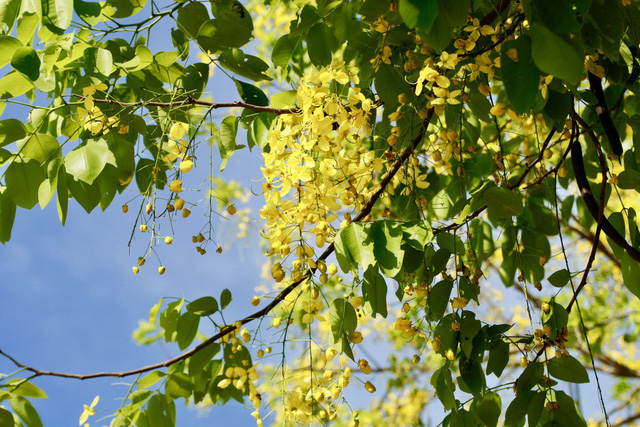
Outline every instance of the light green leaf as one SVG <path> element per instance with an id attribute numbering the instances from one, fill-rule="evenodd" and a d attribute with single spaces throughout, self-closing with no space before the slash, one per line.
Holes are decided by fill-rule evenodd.
<path id="1" fill-rule="evenodd" d="M 71 21 L 73 13 L 73 0 L 42 0 L 43 23 L 50 24 L 62 30 L 67 29 Z"/>
<path id="2" fill-rule="evenodd" d="M 11 385 L 7 389 L 13 394 L 27 398 L 31 398 L 46 399 L 47 397 L 46 393 L 38 387 L 30 382 L 26 381 L 23 379 L 13 379 L 7 383 Z"/>
<path id="3" fill-rule="evenodd" d="M 116 8 L 116 10 L 110 10 L 112 11 L 105 10 L 105 13 L 111 17 L 116 19 L 129 17 L 134 15 L 141 11 L 146 4 L 147 0 L 111 0 L 107 3 L 110 9 Z"/>
<path id="4" fill-rule="evenodd" d="M 386 318 L 388 313 L 387 304 L 387 286 L 385 280 L 374 266 L 371 266 L 365 271 L 363 279 L 362 288 L 364 303 L 370 307 L 374 319 L 378 313 L 384 318 Z"/>
<path id="5" fill-rule="evenodd" d="M 167 382 L 165 384 L 165 393 L 174 399 L 183 398 L 187 398 L 191 395 L 192 391 L 192 385 L 189 376 L 181 372 L 176 372 L 168 376 Z"/>
<path id="6" fill-rule="evenodd" d="M 109 76 L 113 70 L 113 60 L 112 55 L 110 51 L 102 48 L 98 48 L 95 52 L 95 64 L 96 68 L 101 74 L 105 76 Z"/>
<path id="7" fill-rule="evenodd" d="M 400 224 L 390 221 L 383 220 L 374 222 L 371 226 L 370 237 L 373 241 L 375 260 L 377 261 L 382 273 L 391 278 L 396 276 L 400 270 L 403 262 L 404 253 L 401 249 L 402 239 L 402 228 Z"/>
<path id="8" fill-rule="evenodd" d="M 286 68 L 290 64 L 293 53 L 301 37 L 291 37 L 287 34 L 286 34 L 279 38 L 273 48 L 271 58 L 274 67 Z"/>
<path id="9" fill-rule="evenodd" d="M 196 315 L 201 316 L 208 316 L 218 311 L 219 309 L 218 303 L 216 299 L 210 296 L 206 296 L 198 299 L 186 305 L 186 309 L 190 312 Z"/>
<path id="10" fill-rule="evenodd" d="M 4 146 L 11 143 L 24 138 L 26 135 L 26 128 L 22 122 L 16 119 L 6 119 L 0 121 L 0 147 Z"/>
<path id="11" fill-rule="evenodd" d="M 138 389 L 143 389 L 151 387 L 167 375 L 164 372 L 155 370 L 151 372 L 142 378 L 138 382 Z"/>
<path id="12" fill-rule="evenodd" d="M 4 0 L 0 2 L 0 27 L 5 24 L 8 28 L 7 33 L 10 33 L 16 20 L 21 4 L 21 0 Z"/>
<path id="13" fill-rule="evenodd" d="M 577 83 L 582 74 L 584 63 L 584 53 L 582 47 L 577 40 L 569 40 L 554 33 L 542 24 L 536 23 L 532 23 L 529 35 L 531 36 L 532 50 L 531 54 L 538 69 L 561 79 L 565 80 L 570 83 Z"/>
<path id="14" fill-rule="evenodd" d="M 221 158 L 226 159 L 230 157 L 238 147 L 236 144 L 236 138 L 239 118 L 235 116 L 229 116 L 222 120 L 219 131 L 219 149 Z"/>
<path id="15" fill-rule="evenodd" d="M 500 395 L 494 392 L 486 392 L 483 396 L 477 399 L 476 408 L 476 412 L 478 416 L 486 426 L 491 427 L 497 426 L 501 413 L 501 409 L 502 405 Z"/>
<path id="16" fill-rule="evenodd" d="M 264 149 L 267 143 L 267 136 L 276 115 L 271 113 L 259 113 L 251 123 L 247 133 L 247 141 L 249 149 L 256 145 L 262 149 Z"/>
<path id="17" fill-rule="evenodd" d="M 425 311 L 427 315 L 432 321 L 436 321 L 442 318 L 447 308 L 453 286 L 453 281 L 447 280 L 442 280 L 434 285 L 428 294 L 427 293 Z"/>
<path id="18" fill-rule="evenodd" d="M 357 316 L 355 310 L 352 305 L 343 298 L 337 298 L 331 303 L 329 311 L 329 320 L 335 344 L 342 338 L 345 333 L 348 337 L 354 333 L 357 326 Z"/>
<path id="19" fill-rule="evenodd" d="M 17 39 L 13 37 L 5 35 L 0 35 L 0 68 L 4 67 L 7 64 L 11 61 L 17 49 L 23 46 L 21 42 Z M 0 4 L 0 8 L 2 7 Z"/>
<path id="20" fill-rule="evenodd" d="M 293 90 L 288 90 L 286 91 L 281 91 L 276 93 L 270 97 L 270 104 L 275 108 L 295 108 L 296 99 L 297 95 L 297 91 Z"/>
<path id="21" fill-rule="evenodd" d="M 10 402 L 13 409 L 16 414 L 17 414 L 27 427 L 42 427 L 43 425 L 41 420 L 37 412 L 31 403 L 25 398 L 20 396 L 15 395 L 10 398 Z"/>
<path id="22" fill-rule="evenodd" d="M 34 160 L 41 165 L 44 165 L 53 159 L 61 156 L 62 154 L 60 145 L 54 136 L 43 134 L 35 134 L 16 143 L 19 150 L 20 157 L 23 158 Z"/>
<path id="23" fill-rule="evenodd" d="M 209 20 L 209 14 L 206 7 L 201 2 L 190 2 L 179 9 L 177 21 L 179 28 L 188 36 L 193 39 L 195 39 L 202 24 Z"/>
<path id="24" fill-rule="evenodd" d="M 92 184 L 108 163 L 116 167 L 115 157 L 110 151 L 106 142 L 104 139 L 92 139 L 82 146 L 70 152 L 65 158 L 65 164 L 67 172 L 75 178 L 88 184 Z"/>
<path id="25" fill-rule="evenodd" d="M 26 46 L 16 48 L 11 60 L 11 66 L 17 71 L 21 73 L 30 80 L 33 81 L 37 80 L 40 74 L 40 68 L 41 62 L 35 50 L 27 46 Z"/>
<path id="26" fill-rule="evenodd" d="M 487 204 L 489 214 L 493 215 L 499 218 L 510 218 L 513 216 L 519 216 L 524 212 L 524 208 L 521 195 L 520 194 L 502 187 L 492 187 L 484 192 L 484 199 Z"/>

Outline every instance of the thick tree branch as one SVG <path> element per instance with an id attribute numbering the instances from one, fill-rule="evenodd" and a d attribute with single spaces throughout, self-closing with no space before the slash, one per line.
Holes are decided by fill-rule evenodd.
<path id="1" fill-rule="evenodd" d="M 277 306 L 292 292 L 301 284 L 313 275 L 317 268 L 310 268 L 303 277 L 293 282 L 284 289 L 264 308 L 226 327 L 219 332 L 197 346 L 175 357 L 162 362 L 127 371 L 115 372 L 101 372 L 90 374 L 76 374 L 41 370 L 21 363 L 0 349 L 0 354 L 6 357 L 17 366 L 31 372 L 36 376 L 48 376 L 79 379 L 83 380 L 104 377 L 127 377 L 170 366 L 187 359 L 218 340 L 237 331 L 238 327 L 249 323 L 266 315 Z M 434 114 L 435 109 L 431 108 L 421 126 L 419 133 L 412 141 L 411 145 L 405 149 L 380 181 L 379 187 L 371 197 L 362 210 L 352 221 L 359 222 L 369 215 L 375 204 L 384 192 L 387 186 L 403 165 L 423 140 L 426 131 Z M 333 243 L 319 256 L 318 261 L 327 259 L 336 249 Z"/>
<path id="2" fill-rule="evenodd" d="M 124 102 L 108 99 L 93 99 L 94 104 L 104 104 L 113 105 L 121 107 L 143 107 L 176 108 L 186 106 L 204 106 L 210 109 L 235 108 L 242 108 L 254 111 L 271 113 L 279 115 L 296 113 L 300 110 L 296 108 L 291 108 L 287 109 L 256 105 L 238 101 L 222 103 L 199 100 L 191 97 L 181 101 L 173 102 L 146 101 L 130 102 Z M 71 96 L 83 100 L 87 97 L 77 94 L 72 94 Z"/>

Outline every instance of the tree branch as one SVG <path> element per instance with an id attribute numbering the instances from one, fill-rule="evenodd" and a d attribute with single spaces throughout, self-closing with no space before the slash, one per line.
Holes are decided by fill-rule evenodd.
<path id="1" fill-rule="evenodd" d="M 259 112 L 265 112 L 279 115 L 296 113 L 300 111 L 298 108 L 291 108 L 287 109 L 281 108 L 276 108 L 251 104 L 239 101 L 220 103 L 198 100 L 189 96 L 187 99 L 181 101 L 173 102 L 146 101 L 130 102 L 124 102 L 108 99 L 93 99 L 94 104 L 104 104 L 113 105 L 121 107 L 153 107 L 166 108 L 170 107 L 175 108 L 185 106 L 204 106 L 210 109 L 232 108 L 237 107 Z M 83 100 L 87 97 L 77 94 L 72 94 L 69 96 Z"/>

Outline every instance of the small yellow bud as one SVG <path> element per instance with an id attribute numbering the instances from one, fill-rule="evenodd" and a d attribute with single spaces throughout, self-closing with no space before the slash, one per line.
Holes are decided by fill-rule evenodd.
<path id="1" fill-rule="evenodd" d="M 131 268 L 133 269 L 132 270 L 134 274 L 138 274 L 140 270 L 139 267 L 135 266 Z"/>
<path id="2" fill-rule="evenodd" d="M 529 364 L 529 362 L 528 358 L 524 357 L 521 357 L 520 362 L 520 366 L 524 368 Z"/>
<path id="3" fill-rule="evenodd" d="M 230 215 L 234 215 L 237 211 L 236 207 L 233 205 L 229 205 L 227 209 L 227 213 Z"/>
<path id="4" fill-rule="evenodd" d="M 254 306 L 258 306 L 260 303 L 260 298 L 256 296 L 254 296 L 251 301 L 251 304 Z"/>
<path id="5" fill-rule="evenodd" d="M 166 236 L 164 240 L 164 242 L 168 245 L 172 244 L 173 242 L 173 237 L 171 236 Z"/>
<path id="6" fill-rule="evenodd" d="M 260 349 L 261 350 L 258 350 L 257 354 L 259 358 L 263 358 L 265 354 L 264 350 Z"/>
<path id="7" fill-rule="evenodd" d="M 146 206 L 145 211 L 147 214 L 151 214 L 151 213 L 153 210 L 153 205 L 150 203 L 149 202 Z"/>
<path id="8" fill-rule="evenodd" d="M 185 204 L 185 202 L 183 199 L 177 198 L 176 197 L 174 204 L 175 208 L 178 210 L 184 209 L 183 208 Z"/>
<path id="9" fill-rule="evenodd" d="M 124 204 L 126 205 L 122 205 L 122 212 L 126 214 L 127 213 L 129 208 L 128 209 L 128 205 Z"/>
<path id="10" fill-rule="evenodd" d="M 141 257 L 139 257 L 137 262 L 138 264 L 138 266 L 143 266 L 145 264 L 146 260 L 145 258 Z"/>
<path id="11" fill-rule="evenodd" d="M 566 168 L 563 167 L 558 170 L 558 175 L 563 178 L 567 176 L 568 172 Z"/>
<path id="12" fill-rule="evenodd" d="M 550 312 L 550 307 L 549 303 L 545 302 L 541 305 L 541 310 L 546 314 Z"/>
<path id="13" fill-rule="evenodd" d="M 170 204 L 167 204 L 167 210 L 170 214 L 171 213 L 175 211 L 175 209 L 174 205 Z"/>
<path id="14" fill-rule="evenodd" d="M 448 349 L 445 354 L 446 358 L 451 361 L 455 360 L 455 354 L 452 349 Z"/>
<path id="15" fill-rule="evenodd" d="M 166 267 L 165 266 L 161 266 L 159 267 L 158 268 L 158 272 L 161 276 L 162 275 L 165 273 L 166 269 Z"/>
<path id="16" fill-rule="evenodd" d="M 365 388 L 369 393 L 373 393 L 376 391 L 376 387 L 369 381 L 368 380 L 365 384 Z"/>
<path id="17" fill-rule="evenodd" d="M 179 168 L 181 172 L 186 173 L 192 170 L 193 166 L 193 161 L 191 160 L 184 160 L 180 162 Z"/>
<path id="18" fill-rule="evenodd" d="M 190 215 L 191 211 L 190 210 L 185 208 L 186 209 L 183 209 L 182 213 L 182 217 L 185 218 L 186 218 Z"/>
<path id="19" fill-rule="evenodd" d="M 147 232 L 148 227 L 147 224 L 141 224 L 140 227 L 140 231 L 144 233 Z"/>
<path id="20" fill-rule="evenodd" d="M 330 264 L 327 269 L 328 274 L 332 276 L 336 274 L 338 271 L 337 267 L 333 264 Z"/>

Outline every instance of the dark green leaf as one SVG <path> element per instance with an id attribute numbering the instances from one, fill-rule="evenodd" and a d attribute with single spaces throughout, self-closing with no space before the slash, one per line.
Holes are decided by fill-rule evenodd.
<path id="1" fill-rule="evenodd" d="M 224 289 L 221 294 L 220 299 L 220 303 L 221 309 L 225 309 L 231 302 L 232 300 L 232 296 L 231 292 L 227 289 Z"/>
<path id="2" fill-rule="evenodd" d="M 531 53 L 530 40 L 528 36 L 522 36 L 516 39 L 508 41 L 503 44 L 501 50 L 501 66 L 503 82 L 513 109 L 519 114 L 523 114 L 529 111 L 538 93 L 538 89 L 540 81 L 540 74 L 531 57 Z"/>
<path id="3" fill-rule="evenodd" d="M 496 375 L 496 377 L 500 378 L 503 371 L 509 361 L 509 344 L 500 339 L 495 341 L 494 341 L 489 350 L 489 357 L 486 370 L 487 375 L 492 373 Z"/>
<path id="4" fill-rule="evenodd" d="M 19 162 L 13 161 L 5 171 L 5 181 L 7 188 L 4 194 L 12 199 L 16 205 L 25 209 L 32 209 L 38 201 L 38 188 L 45 178 L 45 172 L 36 161 L 23 162 Z"/>
<path id="5" fill-rule="evenodd" d="M 371 266 L 365 271 L 362 286 L 363 298 L 365 302 L 370 308 L 374 319 L 378 313 L 384 318 L 386 318 L 388 313 L 387 308 L 387 286 L 385 280 L 374 266 Z"/>
<path id="6" fill-rule="evenodd" d="M 16 205 L 7 193 L 7 191 L 0 188 L 0 243 L 4 244 L 10 240 L 13 225 L 16 211 Z"/>
<path id="7" fill-rule="evenodd" d="M 342 338 L 344 333 L 348 336 L 352 335 L 355 331 L 357 324 L 357 316 L 355 310 L 352 305 L 343 298 L 337 298 L 331 303 L 329 311 L 329 320 L 334 340 L 337 343 Z"/>
<path id="8" fill-rule="evenodd" d="M 309 57 L 312 63 L 318 67 L 329 65 L 332 59 L 331 42 L 332 36 L 331 31 L 327 25 L 321 22 L 322 23 L 315 24 L 309 31 L 307 38 L 307 44 Z"/>
<path id="9" fill-rule="evenodd" d="M 183 350 L 187 348 L 193 341 L 197 333 L 199 325 L 200 320 L 200 316 L 189 312 L 185 312 L 180 318 L 177 325 L 177 342 L 180 349 Z"/>
<path id="10" fill-rule="evenodd" d="M 221 66 L 234 73 L 246 78 L 256 81 L 272 80 L 265 72 L 270 68 L 262 59 L 255 56 L 245 54 L 241 49 L 233 48 L 223 52 L 218 58 Z"/>
<path id="11" fill-rule="evenodd" d="M 494 392 L 487 392 L 481 397 L 476 400 L 476 413 L 485 425 L 489 427 L 496 427 L 501 414 L 501 409 L 502 405 L 500 395 Z"/>
<path id="12" fill-rule="evenodd" d="M 40 68 L 41 62 L 35 50 L 30 47 L 24 46 L 16 49 L 11 60 L 11 66 L 17 71 L 21 73 L 30 80 L 33 81 L 37 80 L 40 74 Z"/>
<path id="13" fill-rule="evenodd" d="M 555 378 L 563 381 L 575 383 L 589 383 L 589 377 L 586 368 L 576 359 L 572 356 L 563 355 L 561 358 L 555 357 L 548 361 L 547 366 L 548 366 L 549 374 Z"/>
<path id="14" fill-rule="evenodd" d="M 4 146 L 8 144 L 24 138 L 26 137 L 26 129 L 24 125 L 19 120 L 15 119 L 6 119 L 0 121 L 0 147 Z"/>
<path id="15" fill-rule="evenodd" d="M 451 292 L 453 288 L 453 281 L 449 280 L 444 280 L 435 284 L 430 290 L 426 298 L 427 300 L 427 304 L 425 308 L 427 316 L 433 321 L 441 319 L 445 312 L 449 303 Z"/>
<path id="16" fill-rule="evenodd" d="M 547 280 L 554 286 L 560 288 L 564 286 L 570 281 L 571 277 L 570 273 L 565 269 L 557 271 L 548 277 Z"/>
<path id="17" fill-rule="evenodd" d="M 418 0 L 400 0 L 398 4 L 398 11 L 408 28 L 418 28 L 423 31 L 428 32 L 431 28 L 438 14 L 438 0 L 426 0 L 422 1 Z"/>
<path id="18" fill-rule="evenodd" d="M 510 218 L 513 216 L 520 216 L 524 211 L 524 207 L 522 201 L 522 197 L 520 194 L 502 187 L 492 187 L 484 192 L 484 198 L 487 204 L 489 214 L 493 215 L 499 218 Z"/>
<path id="19" fill-rule="evenodd" d="M 532 50 L 531 54 L 538 69 L 546 73 L 553 75 L 570 83 L 576 83 L 580 78 L 583 71 L 584 61 L 584 53 L 581 46 L 577 40 L 570 40 L 566 37 L 559 36 L 542 24 L 536 23 L 531 23 L 530 35 L 532 42 Z"/>
<path id="20" fill-rule="evenodd" d="M 188 368 L 190 377 L 199 373 L 203 368 L 220 350 L 220 344 L 216 343 L 211 343 L 199 351 L 189 358 Z"/>

